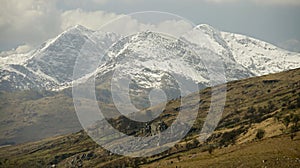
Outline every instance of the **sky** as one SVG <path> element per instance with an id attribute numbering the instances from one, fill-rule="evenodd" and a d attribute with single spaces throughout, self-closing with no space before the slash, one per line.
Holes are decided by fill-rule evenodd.
<path id="1" fill-rule="evenodd" d="M 91 29 L 97 29 L 102 25 L 119 16 L 141 11 L 160 11 L 173 13 L 183 17 L 191 21 L 196 24 L 208 24 L 220 30 L 247 35 L 258 39 L 263 40 L 284 48 L 300 52 L 300 0 L 266 0 L 262 1 L 258 0 L 0 0 L 1 4 L 0 9 L 0 51 L 9 51 L 19 53 L 26 52 L 36 47 L 48 39 L 56 36 L 68 28 L 77 24 L 79 24 Z"/>

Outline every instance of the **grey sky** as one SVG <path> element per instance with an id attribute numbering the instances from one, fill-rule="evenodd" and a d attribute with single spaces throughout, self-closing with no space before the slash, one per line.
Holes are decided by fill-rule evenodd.
<path id="1" fill-rule="evenodd" d="M 124 2 L 120 5 L 116 5 L 115 1 L 110 1 L 105 4 L 98 6 L 87 6 L 86 10 L 102 10 L 111 11 L 119 13 L 129 13 L 141 10 L 154 10 L 170 12 L 180 15 L 192 21 L 197 24 L 200 23 L 207 23 L 222 30 L 241 33 L 249 35 L 272 42 L 279 42 L 293 38 L 300 39 L 300 5 L 280 4 L 259 4 L 246 1 L 239 1 L 219 3 L 209 3 L 204 1 L 188 0 L 160 0 L 136 1 L 132 0 L 132 3 L 128 3 Z"/>
<path id="2" fill-rule="evenodd" d="M 196 24 L 204 23 L 209 24 L 220 30 L 238 33 L 248 35 L 275 44 L 282 44 L 286 41 L 293 42 L 294 47 L 300 40 L 300 0 L 266 0 L 262 2 L 258 0 L 61 0 L 59 1 L 53 0 L 49 2 L 40 0 L 26 0 L 22 1 L 16 0 L 2 0 L 4 5 L 0 9 L 0 50 L 8 50 L 16 47 L 20 45 L 31 46 L 37 45 L 49 38 L 53 37 L 61 32 L 66 28 L 74 24 L 81 24 L 90 28 L 93 28 L 104 23 L 120 14 L 126 14 L 139 11 L 150 10 L 170 12 L 182 16 Z M 19 47 L 22 49 L 27 47 Z"/>

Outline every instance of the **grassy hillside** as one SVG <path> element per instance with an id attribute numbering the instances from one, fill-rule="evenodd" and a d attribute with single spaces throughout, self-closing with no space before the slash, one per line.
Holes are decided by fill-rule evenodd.
<path id="1" fill-rule="evenodd" d="M 144 168 L 157 167 L 167 167 L 165 168 L 184 167 L 190 168 L 209 167 L 219 168 L 228 167 L 239 167 L 243 168 L 256 167 L 277 167 L 281 168 L 288 167 L 295 167 L 295 168 L 300 166 L 300 148 L 299 150 L 300 142 L 300 138 L 298 137 L 293 140 L 291 140 L 289 136 L 285 135 L 281 135 L 273 138 L 268 138 L 264 140 L 248 142 L 240 145 L 233 145 L 229 147 L 214 149 L 211 155 L 207 152 L 203 152 L 203 148 L 196 148 L 188 151 L 175 154 L 149 164 L 142 165 L 140 166 Z"/>
<path id="2" fill-rule="evenodd" d="M 4 145 L 15 144 L 40 140 L 45 138 L 76 132 L 82 129 L 77 117 L 74 107 L 73 100 L 71 96 L 71 88 L 60 92 L 42 91 L 32 90 L 9 92 L 0 91 L 0 146 Z M 107 103 L 99 102 L 103 110 L 106 111 L 113 112 L 112 105 Z"/>
<path id="3" fill-rule="evenodd" d="M 70 133 L 70 131 L 79 131 L 81 127 L 74 111 L 73 100 L 65 94 L 61 93 L 50 92 L 42 91 L 19 91 L 11 93 L 4 92 L 0 92 L 0 145 L 20 143 L 28 141 L 39 140 L 46 137 L 56 136 L 62 134 Z"/>
<path id="4" fill-rule="evenodd" d="M 0 148 L 0 167 L 42 167 L 54 165 L 61 167 L 137 167 L 217 167 L 299 167 L 300 149 L 299 116 L 300 118 L 300 68 L 282 73 L 236 81 L 228 83 L 227 88 L 227 100 L 222 119 L 217 128 L 206 143 L 200 143 L 196 140 L 197 134 L 201 128 L 209 107 L 211 90 L 212 89 L 208 88 L 198 93 L 193 94 L 189 96 L 190 102 L 187 106 L 180 108 L 184 110 L 189 110 L 200 103 L 198 118 L 190 132 L 186 138 L 169 150 L 163 153 L 152 157 L 144 158 L 130 158 L 114 155 L 98 146 L 83 131 L 72 134 L 47 139 L 35 142 Z M 179 100 L 174 100 L 167 103 L 164 113 L 157 119 L 152 122 L 154 123 L 162 119 L 169 126 L 176 117 L 180 105 Z M 122 131 L 140 136 L 143 131 L 138 131 L 145 128 L 142 124 L 134 130 L 122 130 L 123 126 L 131 123 L 123 117 L 118 117 L 110 121 L 113 125 Z M 196 96 L 200 95 L 202 101 L 194 101 Z M 60 94 L 51 95 L 59 99 Z M 155 109 L 159 107 L 151 107 Z"/>

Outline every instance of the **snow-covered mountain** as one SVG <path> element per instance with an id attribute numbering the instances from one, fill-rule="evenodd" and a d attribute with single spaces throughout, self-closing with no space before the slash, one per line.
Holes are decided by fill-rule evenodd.
<path id="1" fill-rule="evenodd" d="M 269 43 L 259 40 L 243 35 L 226 32 L 219 31 L 208 25 L 203 24 L 198 26 L 207 36 L 215 50 L 220 55 L 222 55 L 232 59 L 236 62 L 249 70 L 256 76 L 267 75 L 265 74 L 275 73 L 291 69 L 300 68 L 300 53 L 290 52 L 277 47 Z"/>
<path id="2" fill-rule="evenodd" d="M 71 28 L 54 38 L 49 40 L 44 43 L 37 49 L 25 54 L 13 55 L 0 58 L 1 67 L 0 72 L 0 89 L 10 90 L 21 89 L 28 89 L 35 88 L 52 90 L 53 89 L 58 89 L 68 87 L 72 81 L 73 73 L 73 68 L 77 58 L 80 53 L 83 46 L 88 43 L 96 49 L 87 50 L 86 52 L 89 56 L 86 61 L 91 62 L 98 60 L 98 54 L 97 50 L 101 50 L 101 48 L 106 48 L 112 44 L 118 38 L 116 34 L 110 33 L 95 32 L 79 25 Z M 107 42 L 99 44 L 95 40 Z M 90 73 L 90 70 L 86 69 L 86 73 Z M 15 59 L 11 58 L 15 56 Z"/>
<path id="3" fill-rule="evenodd" d="M 95 72 L 99 79 L 104 75 L 116 69 L 122 69 L 119 75 L 125 74 L 131 76 L 134 82 L 140 87 L 147 88 L 160 87 L 167 87 L 175 84 L 170 77 L 172 73 L 179 75 L 179 77 L 194 81 L 204 86 L 209 86 L 209 79 L 203 63 L 197 54 L 188 47 L 184 40 L 175 39 L 153 32 L 143 32 L 130 36 L 122 38 L 119 40 L 121 36 L 113 33 L 94 31 L 88 29 L 81 26 L 76 26 L 67 30 L 53 39 L 48 40 L 37 49 L 25 54 L 6 56 L 0 57 L 0 90 L 8 90 L 38 88 L 45 89 L 61 89 L 69 86 L 73 80 L 73 69 L 77 56 L 82 53 L 86 56 L 85 65 L 99 60 L 99 53 L 105 52 L 104 49 L 111 47 L 103 61 Z M 204 33 L 209 41 L 212 48 L 201 47 L 199 52 L 214 52 L 224 63 L 226 75 L 228 81 L 283 71 L 300 67 L 300 54 L 286 51 L 265 42 L 241 35 L 219 31 L 208 25 L 199 25 L 196 28 Z M 82 69 L 81 78 L 85 74 L 93 73 L 93 69 Z"/>
<path id="4" fill-rule="evenodd" d="M 124 93 L 122 100 L 123 102 L 126 97 L 127 92 L 132 93 L 131 97 L 137 96 L 137 98 L 149 95 L 152 89 L 162 89 L 166 94 L 166 98 L 171 99 L 183 95 L 197 91 L 198 87 L 203 88 L 209 86 L 211 86 L 210 79 L 206 66 L 201 57 L 206 56 L 209 54 L 215 54 L 210 49 L 203 47 L 197 48 L 196 52 L 184 38 L 178 39 L 165 35 L 148 31 L 146 31 L 123 38 L 111 46 L 106 56 L 108 61 L 101 65 L 96 71 L 97 77 L 100 81 L 111 80 L 110 78 L 104 78 L 102 77 L 113 76 L 112 88 L 117 88 L 116 90 L 119 97 L 122 96 L 120 92 Z M 252 72 L 232 60 L 228 59 L 226 62 L 227 67 L 225 70 L 232 81 L 233 80 L 249 77 L 254 75 Z M 125 90 L 129 87 L 121 87 L 124 83 L 125 79 L 130 79 L 129 91 Z M 228 58 L 225 56 L 218 56 L 222 58 Z M 142 102 L 143 106 L 148 102 Z M 122 81 L 123 83 L 117 83 Z"/>

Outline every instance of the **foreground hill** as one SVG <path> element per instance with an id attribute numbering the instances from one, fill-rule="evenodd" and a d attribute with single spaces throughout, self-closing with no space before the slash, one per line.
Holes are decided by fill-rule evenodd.
<path id="1" fill-rule="evenodd" d="M 299 119 L 300 115 L 300 69 L 280 73 L 247 79 L 228 83 L 227 88 L 227 99 L 222 119 L 217 128 L 206 143 L 200 143 L 196 139 L 207 113 L 209 107 L 211 90 L 210 88 L 205 89 L 199 93 L 190 95 L 192 103 L 187 107 L 180 107 L 187 110 L 196 104 L 192 101 L 194 96 L 201 95 L 200 106 L 197 120 L 186 138 L 169 150 L 158 155 L 146 158 L 129 158 L 115 155 L 103 149 L 93 141 L 82 131 L 68 135 L 55 137 L 36 142 L 4 147 L 0 148 L 0 166 L 5 167 L 43 167 L 47 166 L 68 167 L 136 167 L 140 166 L 149 167 L 197 167 L 201 166 L 206 167 L 259 167 L 263 166 L 274 167 L 300 167 L 300 147 Z M 169 126 L 175 118 L 180 104 L 178 100 L 174 100 L 167 103 L 166 111 L 151 123 L 153 124 L 162 119 Z M 121 117 L 111 119 L 111 123 L 117 128 L 123 132 L 140 136 L 142 131 L 124 129 L 123 125 L 131 125 L 129 121 Z M 145 129 L 142 125 L 134 128 L 140 130 Z"/>
<path id="2" fill-rule="evenodd" d="M 299 155 L 300 137 L 291 140 L 289 136 L 285 135 L 281 135 L 276 137 L 264 139 L 264 140 L 250 142 L 239 145 L 233 145 L 229 147 L 219 149 L 215 149 L 212 154 L 207 153 L 209 152 L 204 152 L 203 148 L 196 148 L 188 151 L 175 154 L 149 164 L 142 165 L 143 168 L 158 167 L 174 168 L 175 167 L 188 168 L 211 167 L 217 168 L 232 167 L 239 167 L 243 168 L 256 167 L 275 167 L 279 168 L 292 167 L 296 168 L 300 166 L 300 153 Z"/>

